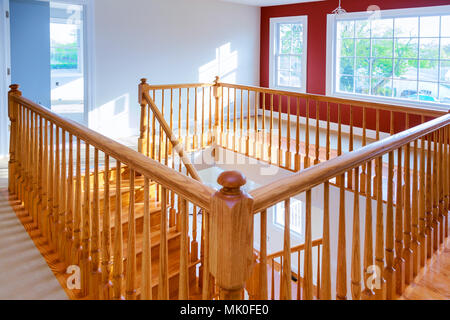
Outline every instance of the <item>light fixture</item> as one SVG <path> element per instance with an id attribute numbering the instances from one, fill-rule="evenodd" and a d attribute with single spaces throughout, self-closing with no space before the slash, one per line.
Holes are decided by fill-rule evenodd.
<path id="1" fill-rule="evenodd" d="M 346 10 L 341 7 L 341 0 L 339 0 L 339 5 L 332 13 L 332 14 L 339 15 L 345 14 L 347 13 Z"/>

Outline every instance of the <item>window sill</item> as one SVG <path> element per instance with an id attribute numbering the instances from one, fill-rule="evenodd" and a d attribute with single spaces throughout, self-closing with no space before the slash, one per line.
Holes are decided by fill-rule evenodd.
<path id="1" fill-rule="evenodd" d="M 350 94 L 335 92 L 328 95 L 331 97 L 339 98 L 356 100 L 361 101 L 378 103 L 387 104 L 391 104 L 395 106 L 410 107 L 425 108 L 430 110 L 439 111 L 450 111 L 450 104 L 440 103 L 434 103 L 420 102 L 411 100 L 401 99 L 397 99 L 378 97 L 356 94 Z"/>

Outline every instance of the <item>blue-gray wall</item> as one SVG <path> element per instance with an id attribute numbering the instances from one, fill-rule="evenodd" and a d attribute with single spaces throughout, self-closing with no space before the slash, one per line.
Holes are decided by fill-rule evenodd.
<path id="1" fill-rule="evenodd" d="M 12 83 L 20 84 L 23 95 L 29 99 L 50 108 L 50 87 L 51 81 L 50 58 L 50 10 L 49 3 L 40 1 L 30 0 L 10 0 L 10 10 L 11 50 L 11 77 Z"/>

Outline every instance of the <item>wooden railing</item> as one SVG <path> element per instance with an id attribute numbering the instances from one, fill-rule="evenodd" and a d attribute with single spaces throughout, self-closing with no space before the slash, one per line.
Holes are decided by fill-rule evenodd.
<path id="1" fill-rule="evenodd" d="M 38 231 L 46 240 L 49 250 L 56 252 L 60 264 L 64 266 L 79 266 L 81 274 L 81 290 L 67 291 L 71 298 L 114 299 L 168 299 L 176 291 L 182 300 L 189 298 L 189 284 L 193 279 L 191 270 L 209 254 L 203 250 L 199 258 L 198 238 L 202 247 L 207 245 L 208 239 L 202 231 L 207 222 L 214 190 L 168 167 L 72 121 L 64 119 L 45 108 L 22 97 L 17 85 L 12 85 L 9 94 L 9 115 L 11 122 L 9 177 L 9 191 L 17 197 L 24 206 Z M 202 230 L 197 230 L 197 219 L 189 224 L 188 214 L 196 213 L 199 207 L 203 211 Z M 180 236 L 179 254 L 171 255 L 170 236 Z M 174 283 L 169 264 L 169 257 L 177 262 L 179 283 Z M 204 271 L 207 265 L 203 262 L 202 267 Z M 154 267 L 159 271 L 156 276 Z"/>
<path id="2" fill-rule="evenodd" d="M 303 195 L 306 203 L 305 224 L 305 248 L 303 281 L 304 299 L 313 299 L 312 234 L 312 194 L 323 203 L 322 243 L 320 299 L 347 299 L 351 288 L 351 299 L 394 299 L 402 295 L 406 285 L 410 284 L 427 261 L 440 247 L 448 236 L 448 226 L 450 167 L 450 113 L 367 146 L 302 171 L 291 176 L 251 191 L 254 201 L 253 210 L 261 215 L 261 243 L 267 243 L 266 225 L 266 215 L 269 208 L 280 202 L 285 202 L 284 258 L 282 281 L 290 283 L 291 273 L 290 246 L 291 230 L 289 226 L 290 212 L 290 198 Z M 371 195 L 372 168 L 375 168 L 375 182 L 376 200 L 360 196 L 360 184 L 365 181 L 368 188 L 366 192 Z M 387 159 L 388 165 L 387 191 L 383 186 L 382 165 Z M 346 175 L 352 174 L 353 192 L 345 188 Z M 260 297 L 267 298 L 267 287 L 261 278 Z M 268 261 L 266 247 L 262 246 L 259 261 Z M 331 187 L 329 180 L 339 177 L 339 188 Z M 291 292 L 286 285 L 282 297 L 292 299 Z M 261 274 L 267 274 L 267 263 L 261 263 Z M 330 239 L 333 235 L 337 236 L 337 249 Z M 347 228 L 350 211 L 352 231 Z M 330 201 L 340 205 L 330 208 Z M 397 169 L 394 173 L 395 156 Z M 360 207 L 365 214 L 361 217 Z M 346 244 L 351 240 L 351 246 Z"/>
<path id="3" fill-rule="evenodd" d="M 450 136 L 450 115 L 444 112 L 404 108 L 317 96 L 222 84 L 216 79 L 215 84 L 150 86 L 143 80 L 140 86 L 141 108 L 141 132 L 138 153 L 78 124 L 62 118 L 22 97 L 17 85 L 13 85 L 9 94 L 9 114 L 11 122 L 9 189 L 22 203 L 40 232 L 64 264 L 81 266 L 82 288 L 73 297 L 128 299 L 171 299 L 174 287 L 177 297 L 184 299 L 191 297 L 190 282 L 197 274 L 190 271 L 201 263 L 199 281 L 202 298 L 241 299 L 247 282 L 254 272 L 253 222 L 259 213 L 261 220 L 258 281 L 253 281 L 253 294 L 260 299 L 268 299 L 268 267 L 273 262 L 272 272 L 280 272 L 280 298 L 292 299 L 292 252 L 303 252 L 303 275 L 297 284 L 303 299 L 347 299 L 349 287 L 353 299 L 392 299 L 399 296 L 448 235 Z M 157 116 L 148 112 L 147 102 L 161 106 L 161 117 L 167 117 L 170 131 L 176 131 L 187 152 L 217 145 L 300 172 L 247 193 L 240 190 L 247 180 L 239 171 L 224 172 L 217 178 L 222 190 L 216 191 L 181 173 L 183 161 L 175 162 L 177 139 L 157 122 Z M 284 202 L 284 241 L 281 266 L 274 261 L 280 257 L 267 256 L 267 215 L 273 205 Z M 291 247 L 290 204 L 293 197 L 305 202 L 304 245 Z M 310 102 L 314 100 L 318 116 L 324 102 L 327 110 L 325 156 L 320 155 L 320 117 L 316 117 L 314 157 L 310 157 Z M 275 98 L 278 94 L 281 107 L 297 100 L 295 139 L 291 138 L 291 121 L 282 126 L 283 109 L 279 109 L 278 127 L 274 128 Z M 343 150 L 344 105 L 350 106 L 349 137 L 349 153 Z M 300 151 L 300 99 L 305 99 L 305 127 L 304 157 Z M 313 218 L 318 216 L 316 210 L 323 210 L 321 243 L 313 241 Z M 356 107 L 362 112 L 361 148 L 355 151 L 356 125 L 353 121 Z M 169 258 L 170 228 L 175 228 L 180 234 L 179 252 Z M 331 125 L 337 115 L 337 155 L 332 158 Z M 388 132 L 393 135 L 382 140 L 382 113 L 390 114 Z M 369 143 L 369 119 L 371 111 L 376 115 L 374 142 Z M 176 261 L 179 273 L 175 286 L 169 268 L 170 261 Z M 258 116 L 260 105 L 270 108 L 268 126 L 265 114 Z M 395 127 L 397 113 L 404 116 L 405 128 Z M 313 246 L 318 248 L 320 257 L 314 271 Z M 278 144 L 273 143 L 273 129 L 279 131 Z M 352 229 L 346 228 L 349 210 L 352 217 Z M 160 212 L 159 223 L 155 224 L 154 210 Z M 153 243 L 154 227 L 158 227 L 157 241 Z M 199 208 L 202 216 L 201 227 L 197 226 Z M 339 208 L 330 207 L 330 202 L 339 204 Z M 313 272 L 317 272 L 316 286 L 313 280 Z M 152 276 L 154 268 L 158 270 L 156 278 Z M 320 203 L 322 208 L 313 207 L 313 203 Z M 412 128 L 413 122 L 424 122 Z M 352 246 L 346 245 L 351 236 Z"/>

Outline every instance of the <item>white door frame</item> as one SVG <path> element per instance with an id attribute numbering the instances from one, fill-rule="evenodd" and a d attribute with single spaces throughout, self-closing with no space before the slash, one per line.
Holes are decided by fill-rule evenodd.
<path id="1" fill-rule="evenodd" d="M 84 50 L 83 55 L 84 69 L 83 67 L 84 85 L 84 112 L 83 117 L 84 123 L 88 126 L 91 124 L 92 120 L 89 116 L 90 112 L 95 109 L 95 94 L 94 96 L 95 88 L 95 67 L 94 60 L 95 56 L 94 25 L 94 0 L 55 0 L 52 2 L 64 3 L 78 5 L 83 5 L 83 48 Z"/>
<path id="2" fill-rule="evenodd" d="M 8 73 L 8 68 L 10 71 L 10 26 L 9 17 L 7 19 L 6 13 L 7 11 L 9 16 L 9 0 L 0 0 L 0 77 L 0 158 L 4 158 L 9 156 L 9 134 L 8 103 L 7 95 L 8 93 L 8 88 L 11 83 L 11 77 Z"/>

